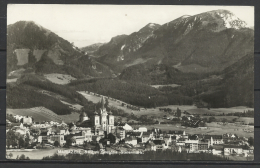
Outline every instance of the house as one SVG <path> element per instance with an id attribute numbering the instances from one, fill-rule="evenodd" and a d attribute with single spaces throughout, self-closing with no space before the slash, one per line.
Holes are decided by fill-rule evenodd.
<path id="1" fill-rule="evenodd" d="M 187 140 L 183 138 L 179 138 L 176 143 L 178 146 L 185 146 L 185 140 Z"/>
<path id="2" fill-rule="evenodd" d="M 223 139 L 228 142 L 231 140 L 234 140 L 238 138 L 239 137 L 235 134 L 227 133 L 228 134 L 223 134 Z"/>
<path id="3" fill-rule="evenodd" d="M 190 140 L 198 140 L 198 136 L 196 135 L 189 135 L 188 138 Z"/>
<path id="4" fill-rule="evenodd" d="M 126 131 L 133 131 L 133 128 L 129 125 L 126 123 L 120 123 L 116 126 L 122 128 Z"/>
<path id="5" fill-rule="evenodd" d="M 50 140 L 54 145 L 55 141 L 59 142 L 60 147 L 61 146 L 64 146 L 66 142 L 64 138 L 64 135 L 57 134 L 54 134 L 50 135 Z"/>
<path id="6" fill-rule="evenodd" d="M 141 142 L 144 143 L 148 142 L 149 140 L 150 138 L 151 140 L 151 134 L 147 132 L 143 132 L 141 139 Z"/>
<path id="7" fill-rule="evenodd" d="M 207 151 L 210 145 L 210 142 L 206 140 L 202 140 L 198 142 L 198 151 L 204 152 Z"/>
<path id="8" fill-rule="evenodd" d="M 198 151 L 198 146 L 199 140 L 185 140 L 185 148 L 189 151 Z"/>
<path id="9" fill-rule="evenodd" d="M 140 127 L 136 130 L 133 131 L 137 132 L 147 132 L 147 128 L 145 127 Z"/>
<path id="10" fill-rule="evenodd" d="M 215 155 L 222 155 L 223 151 L 223 145 L 213 145 L 212 148 L 212 154 Z"/>
<path id="11" fill-rule="evenodd" d="M 173 131 L 173 135 L 186 135 L 185 131 Z"/>
<path id="12" fill-rule="evenodd" d="M 116 127 L 116 135 L 119 135 L 120 139 L 124 139 L 126 135 L 125 136 L 126 132 L 125 129 L 121 127 Z"/>
<path id="13" fill-rule="evenodd" d="M 164 140 L 154 140 L 152 141 L 155 145 L 156 152 L 158 150 L 163 150 L 168 148 L 168 146 L 166 145 Z"/>
<path id="14" fill-rule="evenodd" d="M 92 141 L 95 142 L 99 142 L 99 141 L 101 138 L 101 136 L 96 135 L 92 135 Z"/>
<path id="15" fill-rule="evenodd" d="M 148 151 L 156 151 L 156 145 L 151 141 L 149 141 L 149 142 L 145 144 L 145 150 Z"/>
<path id="16" fill-rule="evenodd" d="M 73 134 L 71 134 L 72 136 L 73 141 L 72 145 L 83 145 L 84 141 L 90 142 L 92 139 L 91 131 L 89 128 L 89 131 L 81 131 L 77 133 Z"/>
<path id="17" fill-rule="evenodd" d="M 170 145 L 172 141 L 171 136 L 167 135 L 164 135 L 163 138 L 164 142 L 165 140 L 165 145 L 168 146 Z"/>
<path id="18" fill-rule="evenodd" d="M 39 143 L 46 142 L 44 143 L 48 142 L 49 136 L 48 138 L 47 131 L 42 132 L 44 131 L 42 131 L 38 137 L 38 141 Z"/>
<path id="19" fill-rule="evenodd" d="M 224 144 L 223 137 L 222 135 L 205 135 L 203 139 L 206 140 L 210 141 L 210 144 L 211 146 L 217 144 Z"/>
<path id="20" fill-rule="evenodd" d="M 137 145 L 137 138 L 135 137 L 127 137 L 124 139 L 126 144 L 130 144 L 134 146 Z"/>
<path id="21" fill-rule="evenodd" d="M 141 138 L 142 136 L 142 132 L 127 132 L 126 135 L 126 137 L 132 137 Z"/>
<path id="22" fill-rule="evenodd" d="M 110 132 L 107 136 L 107 140 L 108 138 L 111 144 L 118 143 L 120 139 L 121 138 L 118 138 L 115 134 L 111 133 Z"/>
<path id="23" fill-rule="evenodd" d="M 242 154 L 243 152 L 243 147 L 241 146 L 226 145 L 225 147 L 224 145 L 224 155 L 238 154 Z"/>
<path id="24" fill-rule="evenodd" d="M 23 119 L 23 123 L 26 124 L 32 124 L 32 117 L 26 116 L 24 116 Z"/>

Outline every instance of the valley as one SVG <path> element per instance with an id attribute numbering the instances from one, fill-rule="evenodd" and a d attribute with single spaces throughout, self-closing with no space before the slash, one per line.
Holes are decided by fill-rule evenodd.
<path id="1" fill-rule="evenodd" d="M 30 146 L 38 149 L 27 154 L 33 159 L 39 159 L 49 153 L 58 153 L 57 149 L 43 149 L 44 147 L 59 143 L 60 147 L 99 151 L 112 151 L 113 145 L 123 150 L 123 145 L 128 144 L 127 150 L 162 150 L 166 149 L 188 151 L 193 151 L 189 147 L 191 141 L 196 140 L 195 145 L 204 145 L 200 152 L 209 152 L 210 147 L 221 144 L 223 148 L 219 152 L 224 154 L 224 147 L 230 145 L 243 146 L 245 156 L 253 150 L 254 122 L 254 30 L 246 26 L 246 23 L 227 10 L 214 10 L 199 14 L 182 16 L 164 24 L 146 23 L 140 28 L 129 34 L 119 34 L 113 37 L 107 42 L 97 43 L 80 48 L 49 30 L 32 21 L 19 21 L 7 26 L 7 85 L 6 112 L 8 119 L 7 124 L 8 134 L 11 138 L 16 131 L 26 140 L 27 133 L 32 135 Z M 13 146 L 18 146 L 10 137 Z M 157 140 L 162 144 L 156 146 Z M 40 155 L 34 158 L 33 153 Z"/>

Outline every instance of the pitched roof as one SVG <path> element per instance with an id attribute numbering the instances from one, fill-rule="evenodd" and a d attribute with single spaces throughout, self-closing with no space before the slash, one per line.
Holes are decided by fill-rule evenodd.
<path id="1" fill-rule="evenodd" d="M 140 136 L 141 134 L 141 132 L 127 132 L 126 135 L 135 136 Z"/>
<path id="2" fill-rule="evenodd" d="M 204 139 L 211 139 L 211 137 L 214 139 L 223 139 L 222 135 L 206 135 L 205 134 Z"/>
<path id="3" fill-rule="evenodd" d="M 231 145 L 225 145 L 222 147 L 227 148 L 243 148 L 243 146 L 239 146 Z"/>
<path id="4" fill-rule="evenodd" d="M 137 140 L 137 138 L 133 137 L 127 137 L 123 140 L 128 141 Z"/>
<path id="5" fill-rule="evenodd" d="M 153 143 L 156 145 L 161 145 L 166 142 L 163 140 L 153 140 Z"/>
<path id="6" fill-rule="evenodd" d="M 47 136 L 47 132 L 42 132 L 41 131 L 40 136 Z"/>

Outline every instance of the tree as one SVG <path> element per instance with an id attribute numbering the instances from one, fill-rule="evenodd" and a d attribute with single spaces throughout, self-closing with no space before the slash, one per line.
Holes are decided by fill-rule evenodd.
<path id="1" fill-rule="evenodd" d="M 19 160 L 26 160 L 26 158 L 24 154 L 22 154 L 19 158 Z"/>
<path id="2" fill-rule="evenodd" d="M 24 147 L 25 143 L 24 139 L 21 137 L 18 139 L 19 147 L 19 148 Z"/>
<path id="3" fill-rule="evenodd" d="M 108 134 L 108 138 L 110 141 L 110 143 L 115 143 L 116 141 L 116 137 L 111 133 Z"/>
<path id="4" fill-rule="evenodd" d="M 45 142 L 43 140 L 41 144 L 43 149 L 44 145 L 45 147 Z"/>
<path id="5" fill-rule="evenodd" d="M 181 111 L 178 107 L 177 109 L 177 114 L 176 112 L 177 116 L 177 117 L 181 117 Z"/>
<path id="6" fill-rule="evenodd" d="M 55 148 L 56 147 L 60 146 L 59 142 L 57 141 L 55 141 L 54 144 Z"/>
<path id="7" fill-rule="evenodd" d="M 28 148 L 27 147 L 29 146 L 30 142 L 30 137 L 28 133 L 27 132 L 24 142 L 24 147 Z"/>
<path id="8" fill-rule="evenodd" d="M 84 149 L 88 149 L 90 146 L 89 142 L 85 141 L 84 141 L 83 145 Z"/>
<path id="9" fill-rule="evenodd" d="M 14 157 L 13 156 L 12 152 L 11 154 L 10 152 L 8 156 L 10 157 L 8 158 L 10 158 Z"/>
<path id="10" fill-rule="evenodd" d="M 36 63 L 37 60 L 36 59 L 34 55 L 33 54 L 32 50 L 31 49 L 28 54 L 28 61 L 29 65 L 34 65 L 32 64 Z"/>
<path id="11" fill-rule="evenodd" d="M 226 118 L 222 118 L 221 120 L 223 123 L 227 122 L 227 119 Z"/>
<path id="12" fill-rule="evenodd" d="M 18 137 L 16 136 L 14 131 L 13 130 L 9 130 L 6 135 L 6 144 L 9 149 L 11 145 L 14 146 L 18 145 L 17 144 L 16 141 Z"/>
<path id="13" fill-rule="evenodd" d="M 216 121 L 216 118 L 214 117 L 209 117 L 208 122 L 210 123 Z"/>
<path id="14" fill-rule="evenodd" d="M 248 142 L 250 146 L 254 146 L 254 138 L 253 137 L 249 137 L 248 140 Z"/>

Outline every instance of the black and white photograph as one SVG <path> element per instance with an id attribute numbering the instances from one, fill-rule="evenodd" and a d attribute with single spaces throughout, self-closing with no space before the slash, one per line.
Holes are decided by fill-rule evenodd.
<path id="1" fill-rule="evenodd" d="M 132 161 L 254 161 L 254 6 L 166 5 L 128 5 L 48 4 L 7 4 L 6 101 L 6 160 L 17 160 L 66 161 L 73 162 Z"/>

